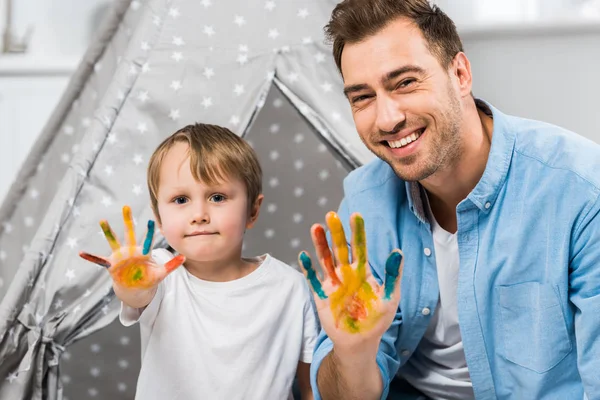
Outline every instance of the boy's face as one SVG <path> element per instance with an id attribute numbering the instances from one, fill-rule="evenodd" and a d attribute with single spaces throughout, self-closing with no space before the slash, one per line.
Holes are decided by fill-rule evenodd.
<path id="1" fill-rule="evenodd" d="M 196 180 L 191 173 L 187 143 L 177 143 L 166 155 L 161 166 L 158 197 L 158 209 L 161 221 L 160 230 L 170 245 L 190 261 L 207 262 L 239 257 L 245 230 L 252 227 L 257 218 L 262 196 L 260 196 L 249 216 L 246 186 L 239 180 L 229 180 L 210 187 Z"/>

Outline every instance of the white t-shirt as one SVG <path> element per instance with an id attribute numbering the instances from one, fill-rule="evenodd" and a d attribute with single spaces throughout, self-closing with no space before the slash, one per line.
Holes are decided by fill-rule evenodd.
<path id="1" fill-rule="evenodd" d="M 317 321 L 306 280 L 300 272 L 267 254 L 260 257 L 261 264 L 255 271 L 237 280 L 226 282 L 211 282 L 198 279 L 182 267 L 176 269 L 161 283 L 151 303 L 145 309 L 135 309 L 122 304 L 120 318 L 123 325 L 128 326 L 140 321 L 142 360 L 136 391 L 136 400 L 179 400 L 292 399 L 291 389 L 299 361 L 310 363 L 317 334 Z M 173 257 L 166 249 L 154 249 L 152 255 L 157 263 L 164 264 Z"/>
<path id="2" fill-rule="evenodd" d="M 430 211 L 430 218 L 432 222 L 434 246 L 437 268 L 439 287 L 439 299 L 436 309 L 429 326 L 415 352 L 403 367 L 400 373 L 410 384 L 432 399 L 451 400 L 451 399 L 464 400 L 475 399 L 465 357 L 458 321 L 457 296 L 459 265 L 459 250 L 456 234 L 452 234 L 444 230 L 437 222 Z"/>

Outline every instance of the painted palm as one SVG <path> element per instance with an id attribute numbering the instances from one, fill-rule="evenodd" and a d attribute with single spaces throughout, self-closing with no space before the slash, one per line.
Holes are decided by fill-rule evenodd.
<path id="1" fill-rule="evenodd" d="M 82 258 L 107 268 L 115 283 L 125 288 L 146 289 L 156 285 L 175 269 L 183 264 L 185 258 L 181 255 L 176 256 L 164 265 L 157 265 L 153 260 L 150 254 L 152 247 L 155 229 L 155 224 L 153 220 L 148 221 L 146 237 L 142 245 L 137 245 L 131 210 L 130 206 L 123 206 L 123 216 L 125 228 L 125 245 L 121 244 L 106 220 L 101 220 L 100 225 L 113 253 L 107 258 L 94 255 L 84 252 L 79 252 Z"/>
<path id="2" fill-rule="evenodd" d="M 304 269 L 308 280 L 316 295 L 315 299 L 321 320 L 327 332 L 324 309 L 329 308 L 336 330 L 341 328 L 350 333 L 365 332 L 377 325 L 382 316 L 394 313 L 399 301 L 399 282 L 401 275 L 402 255 L 399 249 L 390 253 L 385 266 L 385 280 L 383 285 L 377 284 L 368 267 L 366 239 L 364 221 L 361 215 L 356 213 L 351 216 L 352 243 L 352 264 L 349 259 L 348 245 L 341 221 L 335 212 L 329 212 L 326 217 L 326 222 L 330 232 L 332 245 L 336 263 L 328 244 L 323 226 L 316 224 L 311 227 L 311 234 L 317 256 L 323 271 L 323 279 L 318 278 L 310 257 L 307 252 L 300 252 L 299 260 Z"/>

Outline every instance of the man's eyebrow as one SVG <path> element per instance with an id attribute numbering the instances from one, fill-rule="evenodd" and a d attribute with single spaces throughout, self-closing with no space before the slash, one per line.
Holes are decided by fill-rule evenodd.
<path id="1" fill-rule="evenodd" d="M 349 94 L 361 91 L 369 88 L 369 86 L 365 84 L 358 84 L 354 85 L 351 85 L 344 88 L 343 92 L 346 97 L 350 96 L 349 95 Z"/>
<path id="2" fill-rule="evenodd" d="M 388 82 L 404 74 L 412 72 L 412 73 L 423 74 L 426 72 L 423 68 L 416 65 L 405 65 L 388 73 L 383 77 L 381 81 L 384 85 Z"/>
<path id="3" fill-rule="evenodd" d="M 382 84 L 385 85 L 396 78 L 404 74 L 411 72 L 419 74 L 424 74 L 425 70 L 421 67 L 414 65 L 405 65 L 390 72 L 385 75 L 381 80 Z M 344 88 L 343 92 L 346 97 L 353 93 L 358 92 L 369 89 L 369 85 L 365 84 L 357 84 L 353 85 L 349 85 Z"/>

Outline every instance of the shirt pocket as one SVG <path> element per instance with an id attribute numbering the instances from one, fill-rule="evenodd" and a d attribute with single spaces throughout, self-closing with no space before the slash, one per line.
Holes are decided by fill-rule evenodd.
<path id="1" fill-rule="evenodd" d="M 502 338 L 504 346 L 504 357 L 509 361 L 538 373 L 543 373 L 553 368 L 571 352 L 572 346 L 557 293 L 558 289 L 551 285 L 534 282 L 527 282 L 498 287 L 499 293 Z"/>

